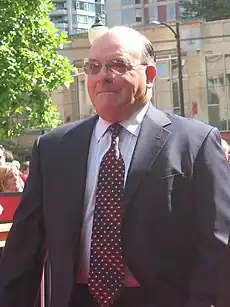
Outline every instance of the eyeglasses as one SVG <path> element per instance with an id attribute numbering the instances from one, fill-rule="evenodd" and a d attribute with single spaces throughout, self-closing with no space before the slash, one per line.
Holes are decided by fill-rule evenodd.
<path id="1" fill-rule="evenodd" d="M 124 74 L 129 71 L 138 66 L 143 65 L 148 65 L 145 63 L 139 63 L 135 65 L 130 64 L 123 61 L 117 60 L 111 60 L 105 63 L 104 64 L 104 65 L 108 71 L 112 72 L 116 74 Z M 85 74 L 90 75 L 94 75 L 98 74 L 101 70 L 103 65 L 100 61 L 88 61 L 90 62 L 86 62 L 83 66 Z"/>

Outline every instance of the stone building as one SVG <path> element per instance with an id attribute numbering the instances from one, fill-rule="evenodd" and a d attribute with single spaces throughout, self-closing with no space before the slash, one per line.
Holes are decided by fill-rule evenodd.
<path id="1" fill-rule="evenodd" d="M 180 26 L 181 38 L 183 74 L 185 109 L 186 116 L 196 118 L 217 127 L 222 130 L 230 130 L 230 20 L 225 20 L 221 21 L 207 22 L 196 21 L 184 23 Z M 145 35 L 152 41 L 156 48 L 158 75 L 154 85 L 152 103 L 158 108 L 167 112 L 174 112 L 180 114 L 180 110 L 178 88 L 178 78 L 176 42 L 172 32 L 167 28 L 163 26 L 153 26 L 149 25 L 135 28 Z M 67 89 L 62 88 L 52 94 L 53 102 L 57 104 L 63 122 L 66 122 L 83 118 L 94 113 L 86 88 L 86 80 L 81 68 L 87 57 L 90 45 L 86 34 L 78 36 L 70 36 L 70 44 L 60 51 L 64 55 L 68 56 L 73 63 L 78 67 L 80 75 L 75 76 L 75 82 Z"/>

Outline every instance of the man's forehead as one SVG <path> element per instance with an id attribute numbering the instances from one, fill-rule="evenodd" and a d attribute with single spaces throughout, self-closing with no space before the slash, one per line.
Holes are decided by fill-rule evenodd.
<path id="1" fill-rule="evenodd" d="M 139 44 L 133 40 L 128 39 L 124 39 L 124 37 L 117 36 L 113 34 L 114 35 L 104 35 L 103 38 L 97 40 L 92 46 L 89 53 L 89 58 L 96 58 L 114 56 L 136 57 L 140 57 L 142 53 L 143 47 L 141 43 Z"/>

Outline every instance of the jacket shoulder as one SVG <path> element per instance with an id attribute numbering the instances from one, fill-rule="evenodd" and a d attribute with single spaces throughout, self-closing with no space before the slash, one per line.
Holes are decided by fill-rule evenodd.
<path id="1" fill-rule="evenodd" d="M 89 124 L 96 121 L 96 116 L 92 116 L 81 120 L 79 120 L 69 123 L 64 124 L 44 134 L 39 137 L 39 142 L 44 142 L 57 140 L 57 141 L 62 139 L 65 135 L 80 128 L 81 126 Z"/>

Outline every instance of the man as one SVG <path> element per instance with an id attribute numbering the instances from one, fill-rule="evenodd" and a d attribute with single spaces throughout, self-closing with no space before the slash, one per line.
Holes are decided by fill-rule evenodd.
<path id="1" fill-rule="evenodd" d="M 65 125 L 40 137 L 34 147 L 30 165 L 30 172 L 19 208 L 16 213 L 0 268 L 0 297 L 1 307 L 32 307 L 40 283 L 45 251 L 48 250 L 51 267 L 51 307 L 209 307 L 216 302 L 217 284 L 220 264 L 224 256 L 229 229 L 229 217 L 230 191 L 227 183 L 230 179 L 227 163 L 221 146 L 219 133 L 216 129 L 194 120 L 182 118 L 175 115 L 167 115 L 153 107 L 150 102 L 153 83 L 156 75 L 155 52 L 150 42 L 135 30 L 116 26 L 94 42 L 91 48 L 88 61 L 84 66 L 88 79 L 88 91 L 98 116 Z"/>

